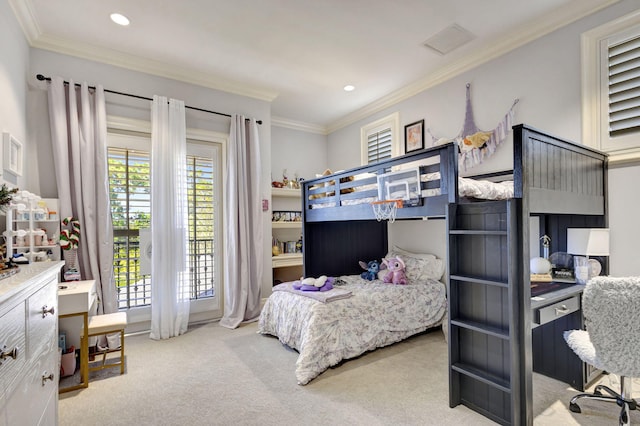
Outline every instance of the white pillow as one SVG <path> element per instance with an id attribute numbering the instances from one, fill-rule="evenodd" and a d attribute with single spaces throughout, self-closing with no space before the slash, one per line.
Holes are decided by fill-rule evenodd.
<path id="1" fill-rule="evenodd" d="M 397 255 L 412 257 L 418 258 L 421 259 L 436 259 L 436 256 L 432 254 L 422 253 L 415 253 L 401 248 L 395 245 L 393 245 L 391 252 L 396 254 Z"/>
<path id="2" fill-rule="evenodd" d="M 445 268 L 444 261 L 431 254 L 412 253 L 405 250 L 400 249 L 400 251 L 390 251 L 385 258 L 389 259 L 398 256 L 402 259 L 405 264 L 405 273 L 409 281 L 414 283 L 419 282 L 424 282 L 429 279 L 440 280 L 444 273 Z M 388 272 L 386 269 L 379 272 L 379 279 L 383 279 Z M 394 250 L 398 248 L 394 246 Z"/>

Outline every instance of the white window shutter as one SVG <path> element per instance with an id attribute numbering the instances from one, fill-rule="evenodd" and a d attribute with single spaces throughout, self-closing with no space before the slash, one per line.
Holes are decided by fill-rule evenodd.
<path id="1" fill-rule="evenodd" d="M 609 136 L 615 136 L 640 132 L 640 36 L 619 43 L 610 45 L 608 49 L 609 111 Z"/>
<path id="2" fill-rule="evenodd" d="M 369 164 L 381 161 L 392 157 L 392 133 L 391 128 L 388 128 L 368 135 L 367 163 Z"/>

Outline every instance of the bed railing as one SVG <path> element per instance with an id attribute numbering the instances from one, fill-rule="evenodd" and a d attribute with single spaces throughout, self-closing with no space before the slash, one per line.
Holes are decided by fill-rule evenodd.
<path id="1" fill-rule="evenodd" d="M 418 167 L 420 178 L 420 191 L 426 195 L 420 197 L 418 205 L 412 206 L 407 205 L 397 211 L 396 217 L 400 219 L 428 217 L 444 217 L 447 204 L 457 201 L 458 184 L 457 179 L 458 162 L 457 147 L 452 143 L 435 147 L 393 158 L 382 162 L 335 173 L 331 175 L 306 181 L 303 185 L 303 213 L 305 222 L 313 222 L 351 220 L 375 220 L 370 202 L 378 199 L 378 176 L 402 168 Z M 436 177 L 429 180 L 422 179 L 428 175 Z"/>
<path id="2" fill-rule="evenodd" d="M 607 155 L 591 148 L 549 135 L 531 127 L 521 124 L 513 127 L 514 161 L 512 172 L 507 171 L 474 177 L 492 180 L 503 180 L 512 175 L 514 182 L 514 198 L 524 198 L 531 213 L 571 214 L 603 215 L 606 209 Z M 370 203 L 378 199 L 378 176 L 400 169 L 419 167 L 421 196 L 416 205 L 407 203 L 396 214 L 396 219 L 408 219 L 445 216 L 447 204 L 471 201 L 460 199 L 458 195 L 458 154 L 456 144 L 450 143 L 386 160 L 382 162 L 335 173 L 331 175 L 306 181 L 303 185 L 303 221 L 309 222 L 349 221 L 356 220 L 376 220 Z M 438 173 L 439 177 L 429 180 L 423 179 L 426 175 Z"/>

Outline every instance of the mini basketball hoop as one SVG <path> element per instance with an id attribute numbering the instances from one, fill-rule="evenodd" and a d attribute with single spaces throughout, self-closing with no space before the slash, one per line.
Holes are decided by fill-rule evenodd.
<path id="1" fill-rule="evenodd" d="M 396 199 L 390 200 L 382 200 L 370 202 L 377 221 L 388 220 L 391 224 L 395 221 L 397 209 L 403 207 L 403 203 L 402 200 Z"/>

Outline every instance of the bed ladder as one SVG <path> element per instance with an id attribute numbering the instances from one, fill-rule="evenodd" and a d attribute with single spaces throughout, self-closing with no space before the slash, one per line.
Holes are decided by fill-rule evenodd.
<path id="1" fill-rule="evenodd" d="M 530 345 L 530 331 L 524 328 L 526 311 L 530 311 L 523 290 L 522 242 L 528 238 L 528 232 L 523 237 L 522 214 L 522 199 L 503 201 L 489 201 L 449 205 L 447 220 L 448 286 L 449 338 L 449 399 L 451 408 L 462 404 L 501 424 L 532 425 L 531 400 L 531 367 L 526 365 L 531 359 L 525 348 Z"/>

